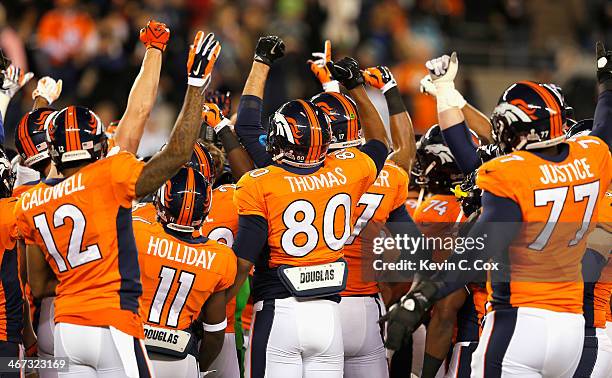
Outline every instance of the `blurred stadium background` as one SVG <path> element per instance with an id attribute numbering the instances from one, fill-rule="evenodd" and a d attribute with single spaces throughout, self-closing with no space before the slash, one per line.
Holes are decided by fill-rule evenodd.
<path id="1" fill-rule="evenodd" d="M 490 112 L 503 88 L 513 81 L 527 79 L 560 84 L 578 119 L 592 117 L 596 99 L 593 59 L 594 41 L 612 41 L 612 1 L 604 0 L 223 0 L 54 0 L 2 0 L 0 7 L 0 46 L 14 63 L 35 73 L 37 78 L 47 75 L 64 81 L 64 89 L 57 107 L 73 103 L 88 106 L 97 112 L 105 123 L 120 118 L 132 83 L 138 72 L 144 48 L 138 41 L 138 30 L 151 18 L 165 22 L 171 29 L 171 38 L 164 60 L 158 100 L 141 145 L 140 155 L 152 154 L 164 142 L 174 120 L 184 93 L 187 46 L 197 29 L 215 32 L 222 44 L 222 52 L 214 73 L 212 88 L 232 91 L 235 106 L 251 64 L 255 43 L 260 35 L 277 34 L 283 38 L 287 46 L 286 57 L 273 68 L 266 91 L 266 114 L 291 98 L 309 97 L 321 90 L 305 62 L 313 51 L 322 51 L 324 39 L 332 40 L 333 58 L 351 55 L 358 59 L 362 67 L 383 64 L 390 66 L 396 78 L 418 133 L 436 122 L 435 101 L 419 93 L 419 81 L 426 72 L 424 62 L 437 55 L 456 50 L 460 59 L 459 87 L 467 99 L 485 113 Z M 29 110 L 36 80 L 32 80 L 11 104 L 6 121 L 8 144 L 12 144 L 13 131 L 20 116 Z M 384 100 L 377 92 L 371 94 L 385 114 Z"/>

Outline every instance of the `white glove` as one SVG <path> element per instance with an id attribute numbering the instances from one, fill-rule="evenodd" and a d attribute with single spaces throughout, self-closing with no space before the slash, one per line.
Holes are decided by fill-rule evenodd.
<path id="1" fill-rule="evenodd" d="M 35 75 L 31 72 L 25 73 L 19 68 L 11 64 L 4 72 L 4 80 L 2 84 L 2 88 L 0 92 L 6 95 L 9 99 L 13 97 L 17 91 L 18 91 Z"/>
<path id="2" fill-rule="evenodd" d="M 431 79 L 436 89 L 437 107 L 438 113 L 453 108 L 461 109 L 467 104 L 462 95 L 455 89 L 454 80 L 458 70 L 458 61 L 456 52 L 452 52 L 451 56 L 445 55 L 426 62 L 426 68 L 429 70 Z"/>
<path id="3" fill-rule="evenodd" d="M 55 81 L 53 78 L 46 76 L 39 80 L 37 84 L 37 88 L 32 92 L 32 97 L 34 100 L 39 96 L 44 98 L 48 103 L 50 105 L 60 97 L 62 89 L 62 80 Z"/>
<path id="4" fill-rule="evenodd" d="M 429 74 L 427 74 L 421 79 L 420 84 L 420 92 L 434 97 L 437 97 L 437 93 L 436 88 Z"/>

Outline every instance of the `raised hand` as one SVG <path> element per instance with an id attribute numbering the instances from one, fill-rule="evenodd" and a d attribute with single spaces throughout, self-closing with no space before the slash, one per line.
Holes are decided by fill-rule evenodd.
<path id="1" fill-rule="evenodd" d="M 346 57 L 335 63 L 332 61 L 328 62 L 327 66 L 334 79 L 339 81 L 346 89 L 350 90 L 364 84 L 364 79 L 358 63 L 354 58 Z"/>
<path id="2" fill-rule="evenodd" d="M 397 86 L 397 83 L 393 75 L 388 67 L 384 66 L 377 66 L 375 67 L 370 67 L 363 71 L 364 80 L 367 84 L 380 90 L 384 93 L 390 89 Z"/>
<path id="3" fill-rule="evenodd" d="M 56 81 L 50 77 L 46 76 L 38 80 L 37 87 L 32 93 L 32 99 L 36 100 L 35 99 L 40 96 L 44 98 L 48 103 L 49 106 L 60 97 L 62 89 L 62 79 Z"/>
<path id="4" fill-rule="evenodd" d="M 276 36 L 266 36 L 260 38 L 256 46 L 254 60 L 260 62 L 269 66 L 271 66 L 273 62 L 279 59 L 284 56 L 285 47 L 284 43 L 280 37 Z"/>
<path id="5" fill-rule="evenodd" d="M 34 74 L 30 72 L 26 73 L 21 69 L 12 64 L 3 71 L 3 81 L 2 86 L 0 92 L 6 95 L 9 99 L 13 97 L 17 91 L 18 91 L 30 80 L 31 80 Z"/>
<path id="6" fill-rule="evenodd" d="M 454 80 L 458 71 L 458 59 L 455 51 L 450 56 L 446 55 L 427 61 L 425 65 L 429 72 L 429 76 L 435 88 L 438 112 L 442 112 L 451 108 L 462 108 L 467 104 L 462 95 L 455 89 Z M 423 85 L 423 81 L 420 83 Z"/>
<path id="7" fill-rule="evenodd" d="M 334 81 L 329 70 L 326 63 L 331 62 L 331 42 L 328 40 L 326 40 L 324 46 L 324 51 L 312 53 L 313 59 L 307 61 L 308 65 L 315 76 L 324 87 L 325 87 L 328 82 Z"/>
<path id="8" fill-rule="evenodd" d="M 612 90 L 612 51 L 606 49 L 602 42 L 597 42 L 596 47 L 597 71 L 597 79 L 600 85 L 602 85 L 604 89 L 608 90 Z"/>
<path id="9" fill-rule="evenodd" d="M 189 56 L 187 63 L 188 81 L 188 85 L 202 88 L 204 91 L 211 82 L 211 75 L 216 61 L 221 51 L 221 44 L 214 38 L 214 34 L 210 33 L 204 37 L 203 31 L 198 31 L 193 43 L 190 47 Z"/>
<path id="10" fill-rule="evenodd" d="M 202 114 L 202 121 L 206 124 L 214 129 L 217 134 L 223 127 L 230 125 L 229 119 L 225 117 L 221 110 L 216 103 L 208 102 L 203 105 Z"/>
<path id="11" fill-rule="evenodd" d="M 160 50 L 165 51 L 167 43 L 169 39 L 170 35 L 170 30 L 164 23 L 153 20 L 150 20 L 145 27 L 140 30 L 140 38 L 141 42 L 145 45 L 147 49 L 151 48 L 155 48 Z"/>

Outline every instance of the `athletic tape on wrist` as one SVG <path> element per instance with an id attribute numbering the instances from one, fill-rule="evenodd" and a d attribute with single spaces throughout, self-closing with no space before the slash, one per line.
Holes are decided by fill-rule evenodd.
<path id="1" fill-rule="evenodd" d="M 339 83 L 337 80 L 333 80 L 325 83 L 322 83 L 322 86 L 325 92 L 333 92 L 340 93 L 340 90 Z"/>
<path id="2" fill-rule="evenodd" d="M 217 324 L 209 324 L 202 322 L 204 331 L 209 332 L 216 332 L 224 330 L 227 326 L 227 319 L 226 317 L 223 321 Z"/>

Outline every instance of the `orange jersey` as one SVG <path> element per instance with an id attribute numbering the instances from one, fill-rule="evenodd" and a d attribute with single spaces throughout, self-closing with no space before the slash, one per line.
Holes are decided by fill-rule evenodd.
<path id="1" fill-rule="evenodd" d="M 611 167 L 608 146 L 597 137 L 583 136 L 567 142 L 567 157 L 559 162 L 550 162 L 524 150 L 494 159 L 482 165 L 479 169 L 476 183 L 483 190 L 500 197 L 505 197 L 517 203 L 521 210 L 523 226 L 509 247 L 510 283 L 493 284 L 490 300 L 494 308 L 507 306 L 540 308 L 559 312 L 582 313 L 583 293 L 581 262 L 586 246 L 586 235 L 592 230 L 598 217 L 599 205 L 610 182 Z"/>
<path id="2" fill-rule="evenodd" d="M 132 216 L 133 220 L 144 220 L 153 223 L 157 221 L 157 212 L 155 207 L 153 203 L 149 202 L 141 202 L 136 204 L 132 208 Z"/>
<path id="3" fill-rule="evenodd" d="M 454 224 L 459 219 L 460 222 L 467 220 L 462 213 L 460 204 L 454 195 L 435 194 L 425 199 L 424 199 L 420 206 L 414 211 L 413 218 L 416 223 L 426 224 L 429 223 L 443 223 Z"/>
<path id="4" fill-rule="evenodd" d="M 257 215 L 266 219 L 268 226 L 268 243 L 270 250 L 267 264 L 270 269 L 284 264 L 292 266 L 307 266 L 333 262 L 343 257 L 344 243 L 352 231 L 351 214 L 359 199 L 375 181 L 377 173 L 375 165 L 371 158 L 355 148 L 333 152 L 328 155 L 322 165 L 314 173 L 301 175 L 276 166 L 253 170 L 241 178 L 237 185 L 234 199 L 239 215 Z M 257 277 L 258 268 L 254 272 Z"/>
<path id="5" fill-rule="evenodd" d="M 40 246 L 48 263 L 59 281 L 56 288 L 55 311 L 55 321 L 90 326 L 112 326 L 137 338 L 144 338 L 142 323 L 139 313 L 139 298 L 142 292 L 137 254 L 132 228 L 131 208 L 135 195 L 135 185 L 144 165 L 129 153 L 123 152 L 85 166 L 69 178 L 44 181 L 22 194 L 15 208 L 18 228 L 26 243 Z"/>
<path id="6" fill-rule="evenodd" d="M 405 203 L 406 207 L 406 209 L 411 218 L 415 219 L 414 218 L 414 214 L 417 207 L 418 201 L 418 199 L 416 198 L 408 198 Z"/>
<path id="7" fill-rule="evenodd" d="M 238 214 L 233 202 L 233 197 L 235 190 L 235 185 L 223 185 L 213 190 L 212 205 L 211 209 L 204 222 L 200 230 L 201 235 L 220 242 L 231 248 L 237 234 L 238 228 Z M 235 333 L 235 327 L 236 298 L 234 297 L 227 303 L 226 310 L 227 324 L 226 333 Z"/>
<path id="8" fill-rule="evenodd" d="M 142 220 L 135 220 L 133 224 L 141 271 L 143 289 L 141 314 L 146 323 L 173 329 L 187 329 L 198 317 L 204 304 L 212 293 L 223 291 L 232 285 L 235 279 L 237 264 L 236 258 L 230 248 L 223 244 L 203 237 L 193 238 L 184 238 L 177 232 L 170 233 L 159 223 L 152 223 Z"/>
<path id="9" fill-rule="evenodd" d="M 19 273 L 19 262 L 17 248 L 17 241 L 18 235 L 16 225 L 16 221 L 13 212 L 17 199 L 13 198 L 0 199 L 0 300 L 0 341 L 8 341 L 17 343 L 21 343 L 22 339 L 23 319 L 23 306 L 22 291 Z"/>
<path id="10" fill-rule="evenodd" d="M 391 212 L 401 206 L 405 205 L 408 193 L 407 189 L 408 181 L 408 176 L 405 171 L 388 159 L 375 182 L 359 200 L 357 208 L 353 215 L 354 231 L 346 241 L 344 249 L 344 257 L 348 264 L 348 274 L 346 290 L 341 294 L 344 296 L 377 294 L 379 290 L 377 283 L 372 281 L 365 282 L 361 273 L 364 253 L 371 251 L 372 238 L 379 235 L 377 231 L 386 223 Z"/>

